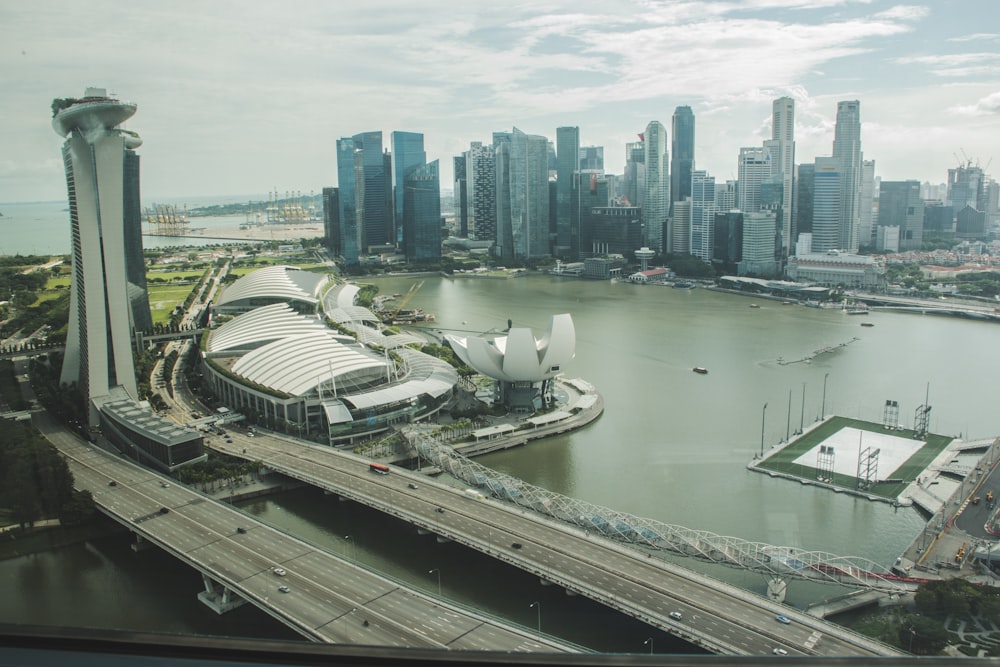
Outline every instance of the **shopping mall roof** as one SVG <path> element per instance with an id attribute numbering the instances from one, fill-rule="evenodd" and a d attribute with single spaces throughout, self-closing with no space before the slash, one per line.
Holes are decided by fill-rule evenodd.
<path id="1" fill-rule="evenodd" d="M 326 325 L 315 316 L 306 316 L 298 313 L 285 303 L 277 303 L 258 308 L 234 318 L 211 331 L 205 348 L 209 354 L 221 352 L 252 349 L 281 338 L 309 333 L 329 331 Z"/>

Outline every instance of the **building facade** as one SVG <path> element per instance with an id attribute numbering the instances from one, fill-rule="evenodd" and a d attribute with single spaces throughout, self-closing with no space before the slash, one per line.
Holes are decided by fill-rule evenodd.
<path id="1" fill-rule="evenodd" d="M 691 182 L 689 236 L 690 240 L 689 253 L 707 263 L 711 262 L 713 257 L 714 227 L 714 222 L 716 210 L 715 199 L 715 178 L 702 170 L 696 170 L 692 173 Z M 682 221 L 675 219 L 675 224 L 683 224 Z"/>
<path id="2" fill-rule="evenodd" d="M 442 229 L 440 183 L 438 160 L 409 169 L 403 183 L 403 248 L 407 261 L 416 263 L 441 260 Z"/>
<path id="3" fill-rule="evenodd" d="M 121 387 L 132 400 L 139 399 L 132 350 L 132 338 L 138 324 L 151 322 L 144 278 L 139 285 L 134 276 L 144 269 L 138 213 L 139 192 L 138 157 L 134 151 L 142 142 L 138 135 L 119 126 L 136 113 L 136 105 L 109 97 L 104 89 L 89 87 L 83 97 L 54 100 L 52 125 L 58 135 L 66 138 L 62 151 L 67 184 L 72 247 L 72 279 L 65 354 L 60 379 L 63 384 L 75 384 L 89 410 L 90 424 L 98 423 L 100 405 L 107 401 L 113 387 Z"/>
<path id="4" fill-rule="evenodd" d="M 398 245 L 404 241 L 401 237 L 404 217 L 404 195 L 405 181 L 411 169 L 426 164 L 426 153 L 424 149 L 424 137 L 422 133 L 394 131 L 390 134 L 391 148 L 391 171 L 393 182 L 394 228 L 395 234 L 389 241 Z"/>
<path id="5" fill-rule="evenodd" d="M 924 204 L 920 196 L 920 182 L 916 180 L 906 181 L 881 181 L 879 193 L 878 227 L 898 227 L 898 242 L 899 250 L 919 250 L 922 245 L 923 234 Z"/>
<path id="6" fill-rule="evenodd" d="M 580 170 L 580 143 L 579 126 L 557 127 L 556 134 L 556 157 L 555 226 L 554 254 L 558 257 L 575 259 L 577 256 L 573 249 L 573 245 L 579 246 L 579 218 L 573 219 L 572 208 L 575 175 Z"/>
<path id="7" fill-rule="evenodd" d="M 695 119 L 691 106 L 677 106 L 672 119 L 670 177 L 670 194 L 671 202 L 680 201 L 691 195 L 691 180 L 695 162 Z"/>
<path id="8" fill-rule="evenodd" d="M 651 121 L 647 126 L 643 137 L 645 174 L 643 192 L 640 198 L 646 224 L 647 245 L 661 254 L 665 250 L 665 239 L 668 232 L 667 226 L 670 200 L 669 159 L 665 127 L 659 121 Z"/>
<path id="9" fill-rule="evenodd" d="M 860 184 L 862 164 L 860 102 L 856 100 L 838 102 L 832 157 L 838 162 L 840 177 L 839 237 L 838 248 L 856 253 L 858 247 L 858 239 L 860 207 Z"/>

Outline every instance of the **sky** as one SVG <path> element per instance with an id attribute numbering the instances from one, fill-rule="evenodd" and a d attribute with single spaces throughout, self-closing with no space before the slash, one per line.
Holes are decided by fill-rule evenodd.
<path id="1" fill-rule="evenodd" d="M 946 181 L 947 169 L 969 162 L 987 168 L 1000 151 L 1000 4 L 995 0 L 523 0 L 368 0 L 360 2 L 242 0 L 131 2 L 105 0 L 0 1 L 0 202 L 58 201 L 67 197 L 58 136 L 51 128 L 51 99 L 82 96 L 87 86 L 102 87 L 139 108 L 125 127 L 141 134 L 143 204 L 197 197 L 245 195 L 260 200 L 272 192 L 319 193 L 322 187 L 336 185 L 335 143 L 338 138 L 381 129 L 387 148 L 392 130 L 423 132 L 428 160 L 440 160 L 442 189 L 452 189 L 452 160 L 474 141 L 491 142 L 492 132 L 517 129 L 555 139 L 557 126 L 579 126 L 582 146 L 603 145 L 607 173 L 623 173 L 626 146 L 654 119 L 668 127 L 676 106 L 691 105 L 696 119 L 695 165 L 721 180 L 736 179 L 738 149 L 770 137 L 771 100 L 787 94 L 796 100 L 796 163 L 831 154 L 837 101 L 861 101 L 862 150 L 883 180 Z"/>

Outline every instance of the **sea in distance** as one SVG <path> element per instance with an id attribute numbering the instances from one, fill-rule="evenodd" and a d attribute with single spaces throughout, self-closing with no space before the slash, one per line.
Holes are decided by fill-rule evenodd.
<path id="1" fill-rule="evenodd" d="M 70 253 L 70 227 L 68 201 L 63 200 L 44 202 L 12 203 L 0 203 L 0 255 L 65 255 Z M 147 235 L 147 222 L 143 221 L 143 246 L 148 249 L 184 246 L 196 246 L 217 245 L 225 242 L 209 238 L 211 229 L 226 227 L 231 228 L 244 221 L 244 216 L 200 216 L 190 218 L 192 228 L 203 228 L 201 235 L 194 235 L 181 238 Z M 205 206 L 266 201 L 266 196 L 215 196 L 211 197 L 193 197 L 143 203 L 144 207 L 156 204 L 176 206 L 178 211 Z"/>
<path id="2" fill-rule="evenodd" d="M 542 337 L 552 313 L 571 313 L 576 328 L 576 353 L 564 375 L 589 381 L 606 399 L 602 418 L 581 430 L 476 459 L 480 463 L 565 495 L 676 526 L 744 540 L 863 558 L 888 567 L 917 536 L 925 525 L 918 512 L 748 471 L 746 464 L 762 449 L 770 449 L 800 427 L 831 413 L 881 423 L 885 400 L 898 400 L 900 422 L 910 427 L 915 409 L 930 395 L 932 432 L 978 439 L 1000 436 L 1000 413 L 994 407 L 1000 356 L 997 324 L 929 315 L 874 312 L 864 317 L 713 291 L 582 280 L 535 274 L 507 280 L 414 276 L 373 279 L 383 294 L 406 293 L 416 282 L 424 282 L 409 303 L 437 317 L 423 328 L 430 337 L 501 332 L 509 321 Z M 429 591 L 437 590 L 432 569 L 440 571 L 444 595 L 532 627 L 535 621 L 529 602 L 542 600 L 547 628 L 603 651 L 642 651 L 649 628 L 629 626 L 609 633 L 609 618 L 551 587 L 543 591 L 532 578 L 500 571 L 498 564 L 453 545 L 442 545 L 379 513 L 305 489 L 243 504 L 243 509 L 281 528 Z M 9 593 L 0 604 L 0 621 L 27 617 L 23 610 L 65 622 L 153 630 L 162 625 L 183 631 L 228 634 L 234 629 L 217 625 L 210 611 L 191 613 L 198 575 L 168 558 L 141 564 L 122 538 L 0 562 L 0 583 Z M 765 592 L 765 576 L 679 558 L 677 562 L 759 593 Z M 800 607 L 847 589 L 791 581 L 787 603 Z M 151 586 L 164 567 L 176 567 L 177 577 L 189 582 L 174 594 Z M 142 626 L 127 610 L 156 598 L 157 617 Z M 72 580 L 80 611 L 74 615 L 60 602 Z M 270 623 L 259 618 L 245 626 L 266 637 Z M 799 361 L 828 346 L 838 349 Z M 710 370 L 705 376 L 691 372 L 697 365 Z"/>

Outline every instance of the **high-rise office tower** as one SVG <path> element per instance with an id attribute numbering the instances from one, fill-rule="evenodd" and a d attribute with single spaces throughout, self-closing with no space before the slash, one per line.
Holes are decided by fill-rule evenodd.
<path id="1" fill-rule="evenodd" d="M 669 156 L 667 146 L 666 128 L 659 121 L 651 121 L 647 126 L 643 136 L 645 173 L 644 192 L 640 197 L 646 229 L 648 247 L 662 254 L 665 250 L 665 240 L 668 233 L 667 224 L 670 202 Z"/>
<path id="2" fill-rule="evenodd" d="M 794 185 L 793 216 L 793 235 L 797 241 L 800 233 L 812 233 L 813 195 L 815 163 L 799 164 L 796 168 L 796 177 Z"/>
<path id="3" fill-rule="evenodd" d="M 851 252 L 856 252 L 858 248 L 858 231 L 860 204 L 860 184 L 862 160 L 861 137 L 860 102 L 855 100 L 838 102 L 832 157 L 838 161 L 842 181 L 840 194 L 841 198 L 839 232 L 839 248 Z"/>
<path id="4" fill-rule="evenodd" d="M 548 177 L 548 140 L 543 136 L 526 134 L 515 127 L 508 140 L 501 137 L 498 147 L 497 174 L 498 245 L 502 240 L 501 257 L 506 259 L 523 260 L 548 255 L 549 186 Z"/>
<path id="5" fill-rule="evenodd" d="M 396 233 L 393 218 L 391 170 L 390 157 L 383 153 L 382 132 L 376 131 L 353 135 L 354 150 L 355 208 L 361 239 L 361 251 L 367 254 L 370 248 L 377 247 L 396 246 Z"/>
<path id="6" fill-rule="evenodd" d="M 863 160 L 859 182 L 859 197 L 858 232 L 859 246 L 871 246 L 874 235 L 874 226 L 873 217 L 875 213 L 875 201 L 877 191 L 874 160 Z"/>
<path id="7" fill-rule="evenodd" d="M 644 161 L 645 147 L 642 141 L 626 143 L 626 162 L 623 173 L 623 184 L 622 193 L 628 205 L 641 207 L 643 204 L 642 197 L 644 193 L 645 168 Z"/>
<path id="8" fill-rule="evenodd" d="M 899 227 L 899 250 L 920 250 L 922 243 L 922 237 L 924 213 L 924 204 L 920 196 L 920 182 L 916 180 L 906 181 L 881 181 L 880 186 L 878 220 L 878 227 Z"/>
<path id="9" fill-rule="evenodd" d="M 459 227 L 458 235 L 463 238 L 467 238 L 469 233 L 467 173 L 467 154 L 453 157 L 453 174 L 454 178 L 453 195 L 453 204 Z"/>
<path id="10" fill-rule="evenodd" d="M 690 223 L 692 203 L 691 197 L 687 197 L 682 201 L 673 202 L 671 215 L 673 224 L 669 225 L 669 252 L 690 254 L 691 238 L 691 227 Z"/>
<path id="11" fill-rule="evenodd" d="M 324 247 L 335 256 L 340 254 L 340 237 L 341 227 L 340 222 L 339 187 L 323 187 L 322 192 L 324 231 Z"/>
<path id="12" fill-rule="evenodd" d="M 702 170 L 695 170 L 692 174 L 691 182 L 690 209 L 690 254 L 707 263 L 711 262 L 713 257 L 714 223 L 716 210 L 715 201 L 715 178 Z M 675 217 L 674 224 L 681 224 Z M 674 248 L 675 252 L 681 252 L 681 249 Z"/>
<path id="13" fill-rule="evenodd" d="M 358 221 L 356 202 L 355 169 L 355 144 L 353 138 L 341 138 L 336 141 L 336 154 L 338 178 L 338 203 L 340 228 L 338 232 L 340 252 L 347 264 L 357 264 L 362 254 L 362 236 Z"/>
<path id="14" fill-rule="evenodd" d="M 745 213 L 754 212 L 760 209 L 760 187 L 762 182 L 771 175 L 770 155 L 763 147 L 742 147 L 739 153 L 738 172 L 737 207 Z"/>
<path id="15" fill-rule="evenodd" d="M 573 252 L 573 245 L 579 246 L 579 219 L 574 220 L 571 213 L 575 174 L 580 170 L 580 150 L 579 127 L 574 126 L 558 127 L 556 133 L 556 190 L 555 213 L 556 226 L 555 233 L 555 255 L 565 258 L 572 256 L 576 258 Z"/>
<path id="16" fill-rule="evenodd" d="M 390 136 L 391 146 L 391 172 L 393 179 L 393 195 L 395 228 L 396 234 L 389 239 L 389 243 L 402 243 L 400 236 L 404 216 L 403 201 L 404 181 L 410 170 L 418 166 L 426 164 L 426 153 L 424 149 L 424 137 L 422 133 L 398 131 L 393 131 Z"/>
<path id="17" fill-rule="evenodd" d="M 731 210 L 738 209 L 738 182 L 734 180 L 728 180 L 724 183 L 716 183 L 716 193 L 715 198 L 717 211 L 726 212 Z"/>
<path id="18" fill-rule="evenodd" d="M 469 239 L 480 241 L 495 241 L 497 237 L 497 228 L 495 156 L 493 146 L 485 146 L 480 142 L 473 142 L 466 154 L 466 179 L 468 210 Z"/>
<path id="19" fill-rule="evenodd" d="M 442 225 L 440 203 L 440 182 L 438 160 L 432 162 L 419 165 L 409 169 L 403 183 L 403 247 L 407 261 L 416 262 L 441 260 Z"/>
<path id="20" fill-rule="evenodd" d="M 783 261 L 790 253 L 792 238 L 792 216 L 793 204 L 795 151 L 794 132 L 794 100 L 789 97 L 781 97 L 772 102 L 772 137 L 770 142 L 765 142 L 771 157 L 771 176 L 781 176 L 783 186 L 781 208 L 781 218 L 778 226 L 781 242 L 781 251 L 780 256 Z"/>
<path id="21" fill-rule="evenodd" d="M 821 253 L 831 250 L 842 249 L 842 225 L 843 217 L 841 209 L 845 201 L 842 191 L 845 181 L 840 171 L 842 162 L 834 157 L 816 157 L 814 161 L 812 215 L 812 252 Z"/>
<path id="22" fill-rule="evenodd" d="M 979 166 L 973 166 L 970 162 L 953 169 L 948 169 L 947 193 L 946 197 L 948 202 L 956 212 L 968 206 L 980 211 L 985 211 L 987 207 L 984 192 L 985 174 Z"/>
<path id="23" fill-rule="evenodd" d="M 767 278 L 774 277 L 778 270 L 778 263 L 775 258 L 775 239 L 777 232 L 776 212 L 769 210 L 761 210 L 753 212 L 743 212 L 741 260 L 738 264 L 738 274 Z"/>
<path id="24" fill-rule="evenodd" d="M 108 397 L 112 387 L 120 386 L 134 399 L 139 399 L 132 353 L 132 336 L 137 325 L 150 320 L 144 277 L 141 283 L 135 276 L 144 269 L 139 214 L 139 182 L 138 157 L 134 151 L 142 142 L 138 135 L 119 126 L 136 113 L 136 105 L 109 97 L 104 89 L 88 87 L 83 98 L 53 100 L 53 129 L 66 140 L 62 149 L 67 182 L 72 244 L 72 278 L 66 347 L 60 381 L 65 384 L 76 383 L 88 407 L 90 423 L 97 424 L 99 404 Z"/>
<path id="25" fill-rule="evenodd" d="M 737 273 L 738 265 L 742 258 L 742 248 L 743 212 L 734 209 L 726 211 L 717 211 L 715 215 L 714 224 L 713 263 L 718 265 L 727 273 Z"/>
<path id="26" fill-rule="evenodd" d="M 586 146 L 579 149 L 579 168 L 582 170 L 604 172 L 604 150 L 602 146 Z"/>
<path id="27" fill-rule="evenodd" d="M 677 106 L 672 118 L 670 177 L 671 202 L 680 201 L 691 195 L 691 181 L 695 160 L 694 152 L 695 148 L 695 119 L 692 109 L 688 106 Z"/>

